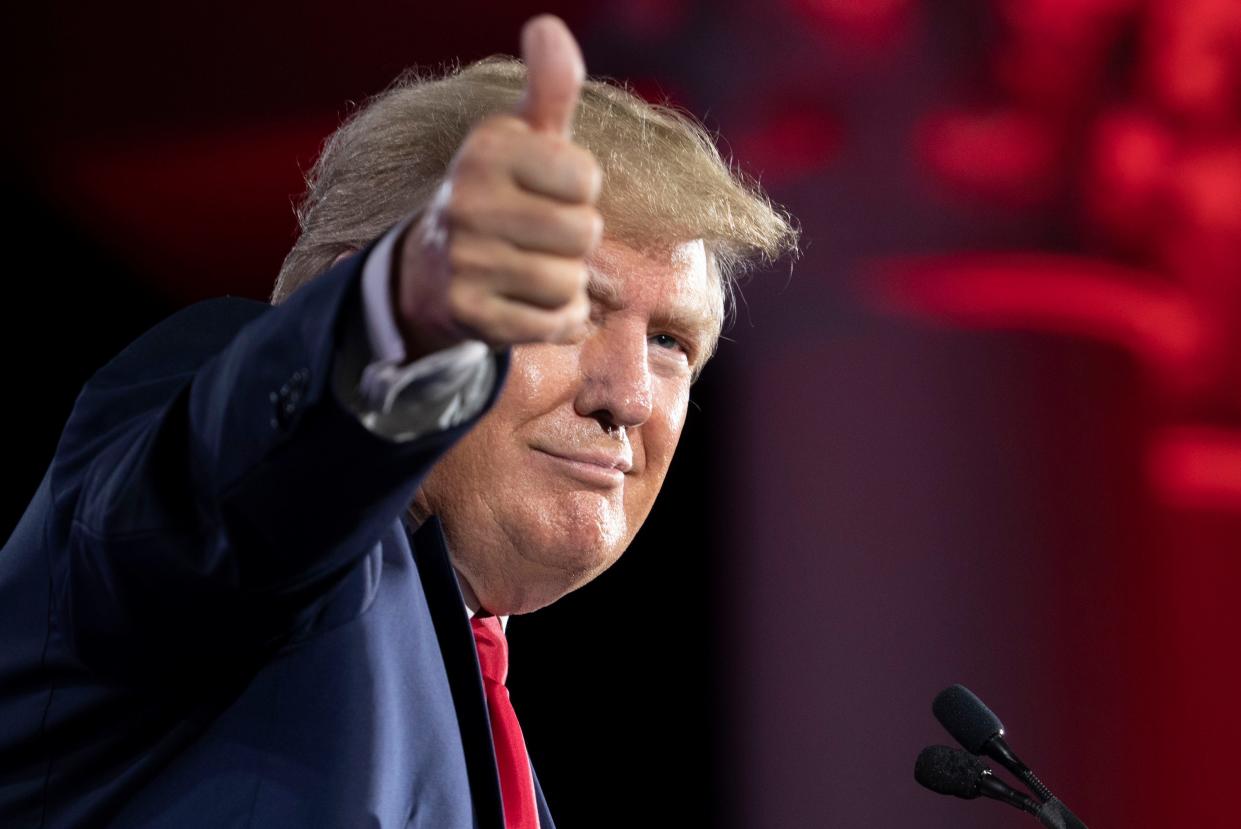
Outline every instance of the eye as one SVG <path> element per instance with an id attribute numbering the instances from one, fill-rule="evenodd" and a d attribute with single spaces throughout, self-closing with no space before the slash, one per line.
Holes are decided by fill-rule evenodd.
<path id="1" fill-rule="evenodd" d="M 684 352 L 688 350 L 681 341 L 672 335 L 666 334 L 653 334 L 650 339 L 662 348 L 671 349 L 678 349 Z"/>

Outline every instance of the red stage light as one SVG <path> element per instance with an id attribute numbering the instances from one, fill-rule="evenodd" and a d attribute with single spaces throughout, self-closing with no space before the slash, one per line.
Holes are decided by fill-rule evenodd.
<path id="1" fill-rule="evenodd" d="M 303 171 L 310 168 L 321 140 L 333 129 L 329 121 L 303 123 L 265 124 L 208 132 L 196 129 L 185 133 L 94 141 L 84 146 L 67 145 L 49 152 L 49 196 L 106 247 L 139 265 L 139 271 L 180 303 L 226 293 L 265 296 L 296 232 L 292 204 L 304 188 Z"/>
<path id="2" fill-rule="evenodd" d="M 1116 110 L 1102 115 L 1095 124 L 1088 140 L 1082 194 L 1084 211 L 1088 220 L 1108 238 L 1129 248 L 1147 250 L 1158 228 L 1160 195 L 1176 150 L 1176 141 L 1165 125 L 1148 113 L 1135 110 Z"/>
<path id="3" fill-rule="evenodd" d="M 890 309 L 949 322 L 961 327 L 1028 330 L 1089 338 L 1119 346 L 1128 351 L 1163 379 L 1197 375 L 1213 341 L 1212 331 L 1188 296 L 1154 274 L 1120 266 L 1103 260 L 1048 254 L 1025 253 L 1017 254 L 960 254 L 884 261 L 876 267 L 880 302 Z"/>
<path id="4" fill-rule="evenodd" d="M 1206 510 L 1241 510 L 1241 432 L 1207 427 L 1175 427 L 1162 430 L 1154 436 L 1148 449 L 1146 467 L 1150 484 L 1164 504 L 1183 509 Z"/>
<path id="5" fill-rule="evenodd" d="M 1142 75 L 1150 96 L 1171 113 L 1198 128 L 1235 125 L 1241 117 L 1241 4 L 1231 0 L 1151 0 L 1144 33 Z"/>
<path id="6" fill-rule="evenodd" d="M 915 139 L 918 152 L 931 171 L 954 189 L 968 196 L 980 197 L 1018 208 L 1028 208 L 1042 204 L 1057 193 L 1061 185 L 1061 138 L 1045 120 L 1010 108 L 988 113 L 956 112 L 933 116 L 922 123 Z"/>

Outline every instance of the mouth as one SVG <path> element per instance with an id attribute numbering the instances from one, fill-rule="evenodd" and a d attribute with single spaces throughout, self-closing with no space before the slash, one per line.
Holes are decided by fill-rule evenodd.
<path id="1" fill-rule="evenodd" d="M 631 468 L 632 462 L 622 456 L 586 452 L 560 453 L 534 448 L 535 454 L 553 466 L 560 472 L 590 485 L 609 489 L 623 486 L 625 473 Z"/>

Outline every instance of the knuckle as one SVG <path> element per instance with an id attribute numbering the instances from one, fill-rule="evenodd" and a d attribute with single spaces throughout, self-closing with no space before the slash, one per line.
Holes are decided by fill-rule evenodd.
<path id="1" fill-rule="evenodd" d="M 531 329 L 529 320 L 521 315 L 509 312 L 497 314 L 490 327 L 488 333 L 495 341 L 511 343 L 527 342 L 538 338 L 537 332 Z"/>
<path id="2" fill-rule="evenodd" d="M 447 262 L 452 273 L 459 273 L 476 269 L 479 265 L 479 258 L 472 246 L 459 240 L 454 240 L 448 247 L 446 253 Z"/>
<path id="3" fill-rule="evenodd" d="M 600 213 L 592 207 L 573 208 L 570 233 L 573 245 L 575 249 L 583 254 L 587 253 L 595 247 L 602 233 L 602 218 Z"/>
<path id="4" fill-rule="evenodd" d="M 560 140 L 551 144 L 548 164 L 557 174 L 566 190 L 566 196 L 577 202 L 592 203 L 597 199 L 600 176 L 600 169 L 593 155 L 587 150 L 564 140 Z"/>
<path id="5" fill-rule="evenodd" d="M 582 200 L 592 203 L 596 202 L 600 194 L 603 176 L 602 169 L 592 153 L 582 148 L 575 164 L 577 181 L 580 189 Z"/>
<path id="6" fill-rule="evenodd" d="M 444 204 L 444 213 L 448 220 L 455 224 L 467 223 L 474 209 L 474 200 L 465 187 L 454 187 L 450 195 Z"/>
<path id="7" fill-rule="evenodd" d="M 572 338 L 578 335 L 586 324 L 588 318 L 582 314 L 579 305 L 574 305 L 559 312 L 555 317 L 555 324 L 556 336 L 563 340 Z"/>
<path id="8" fill-rule="evenodd" d="M 605 221 L 601 211 L 592 207 L 590 210 L 590 231 L 591 237 L 590 246 L 591 250 L 597 247 L 602 241 L 605 228 Z"/>
<path id="9" fill-rule="evenodd" d="M 447 304 L 450 312 L 454 319 L 467 325 L 473 326 L 481 321 L 482 306 L 476 290 L 472 286 L 456 280 L 449 287 L 447 294 Z"/>
<path id="10" fill-rule="evenodd" d="M 490 162 L 496 158 L 502 146 L 502 141 L 496 130 L 484 129 L 474 130 L 468 138 L 466 148 L 466 155 L 475 161 Z"/>
<path id="11" fill-rule="evenodd" d="M 560 340 L 566 327 L 566 319 L 562 311 L 546 312 L 537 319 L 537 329 L 538 339 L 542 341 L 556 341 Z"/>
<path id="12" fill-rule="evenodd" d="M 505 131 L 501 126 L 498 118 L 492 117 L 481 122 L 468 134 L 463 147 L 463 154 L 479 158 L 489 158 L 494 156 L 507 144 Z"/>
<path id="13" fill-rule="evenodd" d="M 452 225 L 476 230 L 485 220 L 492 206 L 493 199 L 488 198 L 484 188 L 472 186 L 460 186 L 454 188 L 445 206 L 445 214 Z"/>
<path id="14" fill-rule="evenodd" d="M 583 323 L 589 321 L 591 314 L 591 303 L 584 293 L 579 295 L 574 304 L 574 314 L 577 320 Z"/>
<path id="15" fill-rule="evenodd" d="M 458 181 L 469 180 L 484 174 L 494 164 L 489 140 L 472 134 L 466 140 L 461 147 L 452 164 L 452 174 L 454 179 Z"/>
<path id="16" fill-rule="evenodd" d="M 539 268 L 539 279 L 545 293 L 550 301 L 559 306 L 569 302 L 574 299 L 578 291 L 578 283 L 574 270 L 571 266 L 567 268 L 560 263 L 548 263 Z"/>
<path id="17" fill-rule="evenodd" d="M 589 274 L 584 262 L 580 260 L 576 260 L 567 266 L 563 272 L 563 276 L 566 292 L 571 299 L 580 303 L 584 303 L 586 299 L 586 288 L 589 278 Z"/>
<path id="18" fill-rule="evenodd" d="M 481 121 L 466 137 L 456 155 L 455 168 L 463 174 L 476 175 L 491 170 L 503 164 L 511 145 L 512 129 L 504 125 L 498 116 Z"/>

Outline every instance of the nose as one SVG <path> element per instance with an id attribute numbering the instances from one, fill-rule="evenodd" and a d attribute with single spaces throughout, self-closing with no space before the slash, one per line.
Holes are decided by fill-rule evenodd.
<path id="1" fill-rule="evenodd" d="M 605 324 L 591 332 L 582 345 L 580 369 L 582 377 L 575 403 L 576 412 L 581 416 L 596 418 L 608 431 L 618 427 L 629 429 L 642 425 L 652 414 L 652 382 L 645 325 Z"/>

